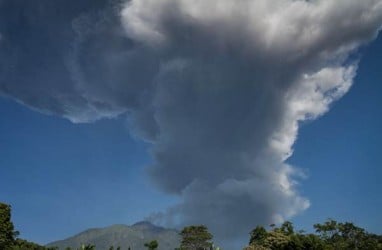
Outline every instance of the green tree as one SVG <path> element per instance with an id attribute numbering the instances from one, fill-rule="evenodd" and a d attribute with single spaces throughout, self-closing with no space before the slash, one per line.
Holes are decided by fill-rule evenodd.
<path id="1" fill-rule="evenodd" d="M 250 246 L 246 249 L 271 249 L 284 250 L 291 249 L 296 250 L 300 249 L 300 242 L 298 238 L 294 236 L 294 231 L 293 224 L 287 221 L 282 224 L 280 228 L 275 227 L 275 225 L 272 225 L 272 230 L 268 232 L 265 228 L 261 226 L 257 226 L 250 234 Z"/>
<path id="2" fill-rule="evenodd" d="M 253 245 L 250 245 L 244 248 L 243 250 L 270 250 L 270 249 L 260 245 L 255 244 L 251 244 Z"/>
<path id="3" fill-rule="evenodd" d="M 273 250 L 282 250 L 286 249 L 286 248 L 290 242 L 290 237 L 276 230 L 275 230 L 268 233 L 266 238 L 264 241 L 263 246 Z"/>
<path id="4" fill-rule="evenodd" d="M 292 236 L 291 241 L 290 247 L 295 246 L 299 246 L 294 248 L 296 249 L 307 250 L 321 250 L 325 249 L 325 244 L 317 235 L 311 234 L 305 234 L 299 233 L 301 234 L 296 234 Z"/>
<path id="5" fill-rule="evenodd" d="M 285 235 L 293 235 L 294 233 L 294 228 L 292 223 L 288 221 L 285 221 L 278 230 L 279 231 L 283 233 Z"/>
<path id="6" fill-rule="evenodd" d="M 256 244 L 258 245 L 262 245 L 264 242 L 268 234 L 268 233 L 264 227 L 262 226 L 257 226 L 256 228 L 251 231 L 250 235 L 250 239 L 249 244 L 252 245 Z"/>
<path id="7" fill-rule="evenodd" d="M 83 244 L 80 249 L 81 250 L 95 250 L 95 246 L 90 244 L 85 244 L 87 245 Z"/>
<path id="8" fill-rule="evenodd" d="M 348 222 L 343 223 L 339 223 L 334 220 L 330 219 L 322 224 L 315 224 L 314 227 L 322 240 L 325 241 L 327 249 L 345 250 L 350 249 L 364 249 L 373 250 L 382 249 L 382 245 L 380 240 L 378 240 L 378 236 L 371 234 L 367 232 L 362 228 L 356 226 L 352 223 Z"/>
<path id="9" fill-rule="evenodd" d="M 152 240 L 154 241 L 151 241 L 147 243 L 144 244 L 144 246 L 148 248 L 150 250 L 154 250 L 158 248 L 158 242 L 156 240 Z"/>
<path id="10" fill-rule="evenodd" d="M 306 234 L 302 231 L 295 232 L 292 222 L 285 222 L 279 227 L 272 227 L 272 230 L 268 231 L 263 228 L 258 226 L 251 232 L 250 245 L 243 249 L 248 250 L 382 250 L 382 236 L 367 233 L 364 229 L 356 226 L 352 223 L 347 222 L 343 223 L 339 223 L 333 220 L 329 220 L 321 224 L 315 224 L 316 234 Z"/>
<path id="11" fill-rule="evenodd" d="M 27 241 L 22 239 L 16 239 L 13 245 L 10 249 L 15 250 L 56 250 L 59 248 L 55 247 L 45 247 L 32 242 Z"/>
<path id="12" fill-rule="evenodd" d="M 197 226 L 191 226 L 183 228 L 183 229 L 180 233 L 180 234 L 182 238 L 180 249 L 183 250 L 203 250 L 208 249 L 212 245 L 212 241 L 211 241 L 213 237 L 211 233 L 209 233 L 207 227 L 203 225 L 199 225 Z"/>
<path id="13" fill-rule="evenodd" d="M 13 245 L 15 241 L 15 237 L 17 237 L 18 233 L 19 232 L 14 231 L 14 226 L 11 220 L 11 206 L 3 203 L 0 203 L 0 249 L 9 249 Z"/>

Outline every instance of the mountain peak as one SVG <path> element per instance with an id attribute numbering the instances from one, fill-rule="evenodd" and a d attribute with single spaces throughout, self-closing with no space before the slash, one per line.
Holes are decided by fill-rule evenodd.
<path id="1" fill-rule="evenodd" d="M 126 250 L 130 247 L 135 250 L 142 250 L 146 249 L 143 244 L 154 239 L 159 242 L 159 246 L 158 250 L 163 250 L 174 249 L 179 245 L 180 239 L 178 232 L 176 230 L 163 228 L 155 225 L 147 221 L 140 221 L 130 226 L 119 224 L 112 225 L 108 227 L 103 228 L 89 229 L 83 232 L 61 241 L 52 242 L 47 246 L 56 246 L 60 249 L 65 249 L 66 247 L 77 248 L 83 244 L 89 244 L 96 245 L 97 249 L 107 249 L 111 246 L 120 246 L 122 250 Z"/>

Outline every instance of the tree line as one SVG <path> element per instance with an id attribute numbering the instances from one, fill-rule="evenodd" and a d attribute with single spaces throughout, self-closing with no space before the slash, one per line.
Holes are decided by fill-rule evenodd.
<path id="1" fill-rule="evenodd" d="M 357 226 L 350 222 L 340 223 L 334 220 L 330 219 L 323 223 L 314 225 L 315 233 L 306 233 L 303 231 L 298 231 L 296 232 L 291 222 L 284 222 L 280 227 L 270 226 L 270 231 L 261 226 L 257 226 L 250 234 L 250 238 L 249 245 L 243 250 L 382 250 L 382 236 L 369 233 L 364 229 Z"/>
<path id="2" fill-rule="evenodd" d="M 315 224 L 313 227 L 316 233 L 306 233 L 302 230 L 296 231 L 291 222 L 287 221 L 280 226 L 270 225 L 267 230 L 264 226 L 258 226 L 250 232 L 249 245 L 242 250 L 382 250 L 382 235 L 372 234 L 350 222 L 341 223 L 331 219 L 321 224 Z M 57 247 L 46 247 L 18 238 L 19 232 L 15 231 L 11 218 L 11 206 L 0 202 L 0 250 L 57 250 Z M 194 225 L 183 228 L 180 233 L 181 239 L 180 246 L 174 250 L 219 250 L 219 247 L 215 247 L 212 240 L 213 236 L 205 225 Z M 143 244 L 149 250 L 156 250 L 159 246 L 157 239 Z M 90 244 L 83 245 L 78 249 L 65 248 L 65 250 L 96 250 L 96 246 Z M 120 250 L 122 248 L 118 246 L 115 250 Z M 108 250 L 114 250 L 112 245 Z M 132 250 L 129 246 L 127 250 Z"/>

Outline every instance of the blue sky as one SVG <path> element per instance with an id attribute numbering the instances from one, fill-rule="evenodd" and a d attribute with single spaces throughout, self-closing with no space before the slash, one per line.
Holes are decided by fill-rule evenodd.
<path id="1" fill-rule="evenodd" d="M 1 200 L 12 205 L 13 209 L 13 219 L 17 230 L 21 231 L 21 237 L 44 243 L 70 235 L 91 227 L 99 227 L 114 224 L 131 224 L 143 219 L 151 213 L 160 210 L 173 203 L 174 198 L 162 194 L 155 190 L 147 181 L 144 168 L 150 161 L 145 144 L 132 138 L 129 133 L 124 119 L 105 120 L 92 124 L 74 124 L 64 119 L 35 112 L 6 98 L 1 98 L 1 113 L 3 114 L 0 125 L 1 150 L 1 165 L 0 194 Z"/>
<path id="2" fill-rule="evenodd" d="M 295 153 L 289 162 L 307 170 L 309 178 L 302 183 L 302 190 L 310 199 L 312 203 L 311 207 L 301 215 L 296 217 L 294 221 L 304 227 L 329 218 L 340 220 L 352 221 L 375 233 L 381 233 L 382 218 L 380 212 L 382 205 L 382 198 L 380 194 L 381 187 L 382 165 L 381 153 L 382 135 L 381 131 L 382 125 L 382 74 L 381 69 L 382 39 L 380 35 L 377 40 L 362 51 L 362 57 L 355 83 L 349 93 L 332 106 L 332 110 L 319 119 L 303 126 L 295 147 Z"/>
<path id="3" fill-rule="evenodd" d="M 0 194 L 1 200 L 12 204 L 14 222 L 22 237 L 42 243 L 66 237 L 90 227 L 100 227 L 118 223 L 131 224 L 141 220 L 152 212 L 164 209 L 176 201 L 176 197 L 160 193 L 147 180 L 144 167 L 151 161 L 145 143 L 130 136 L 126 123 L 123 118 L 104 120 L 91 124 L 74 124 L 64 119 L 36 112 L 7 98 L 1 98 L 0 147 L 1 157 Z M 305 124 L 302 128 L 295 147 L 295 152 L 289 162 L 305 170 L 309 178 L 301 182 L 301 192 L 308 197 L 312 203 L 310 208 L 292 220 L 299 226 L 307 230 L 311 229 L 311 225 L 329 218 L 351 221 L 375 233 L 382 233 L 382 220 L 380 213 L 382 206 L 381 188 L 382 166 L 381 152 L 382 144 L 382 84 L 381 60 L 382 50 L 382 38 L 380 38 L 362 51 L 362 59 L 355 83 L 350 92 L 333 106 L 330 112 L 317 120 Z"/>
<path id="4" fill-rule="evenodd" d="M 205 222 L 223 239 L 231 234 L 246 241 L 248 228 L 296 213 L 291 219 L 299 229 L 311 230 L 313 224 L 331 218 L 342 221 L 352 221 L 372 232 L 382 233 L 381 159 L 382 137 L 382 72 L 382 36 L 365 46 L 380 27 L 382 16 L 369 0 L 362 4 L 338 1 L 326 9 L 324 0 L 315 5 L 305 1 L 281 9 L 284 23 L 296 28 L 285 31 L 281 25 L 269 34 L 269 26 L 254 26 L 253 31 L 239 26 L 244 22 L 255 21 L 263 15 L 275 16 L 272 8 L 262 10 L 263 6 L 241 4 L 228 15 L 223 11 L 205 19 L 204 4 L 217 4 L 213 0 L 196 4 L 189 14 L 187 2 L 179 15 L 173 16 L 174 26 L 168 24 L 167 15 L 158 15 L 153 20 L 143 18 L 150 13 L 152 1 L 139 6 L 134 0 L 115 14 L 114 1 L 85 1 L 80 5 L 58 1 L 57 6 L 39 2 L 37 6 L 8 2 L 0 8 L 0 40 L 0 201 L 12 204 L 14 224 L 24 238 L 41 243 L 65 238 L 88 228 L 120 224 L 132 224 L 154 214 L 151 218 L 163 223 L 179 218 L 183 222 L 177 225 Z M 283 159 L 290 153 L 296 134 L 296 122 L 301 122 L 293 154 L 286 162 L 303 171 L 307 177 L 301 180 L 293 175 Z M 304 32 L 295 37 L 302 24 L 321 29 L 320 37 L 304 40 Z M 353 59 L 360 57 L 355 83 L 347 94 L 346 88 L 353 77 Z M 294 8 L 321 13 L 322 20 L 315 20 Z M 163 0 L 154 9 L 161 13 L 173 14 Z M 368 22 L 364 22 L 362 12 L 377 11 Z M 328 29 L 327 21 L 331 18 L 345 22 L 332 22 L 334 29 Z M 340 7 L 355 8 L 352 17 Z M 262 14 L 246 16 L 247 8 Z M 190 15 L 201 22 L 188 23 Z M 274 50 L 267 51 L 270 40 Z M 306 122 L 306 117 L 320 117 Z M 330 102 L 330 112 L 324 112 Z M 237 37 L 247 37 L 244 42 Z"/>

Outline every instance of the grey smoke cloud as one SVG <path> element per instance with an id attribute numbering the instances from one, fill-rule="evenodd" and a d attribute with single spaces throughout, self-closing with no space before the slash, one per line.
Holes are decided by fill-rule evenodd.
<path id="1" fill-rule="evenodd" d="M 289 218 L 309 207 L 309 200 L 299 194 L 297 187 L 300 171 L 284 162 L 292 155 L 300 121 L 315 119 L 328 111 L 330 104 L 344 95 L 351 87 L 357 68 L 357 62 L 348 58 L 356 49 L 375 38 L 382 24 L 382 0 L 320 0 L 314 1 L 270 0 L 219 0 L 132 0 L 127 2 L 109 1 L 54 2 L 45 0 L 33 4 L 26 1 L 3 1 L 0 10 L 0 92 L 39 111 L 64 117 L 76 123 L 94 121 L 127 113 L 131 131 L 150 143 L 153 162 L 148 171 L 151 180 L 163 191 L 179 195 L 182 202 L 166 211 L 150 217 L 154 220 L 179 226 L 196 223 L 206 223 L 219 239 L 228 239 L 246 235 L 254 225 L 278 222 Z"/>

